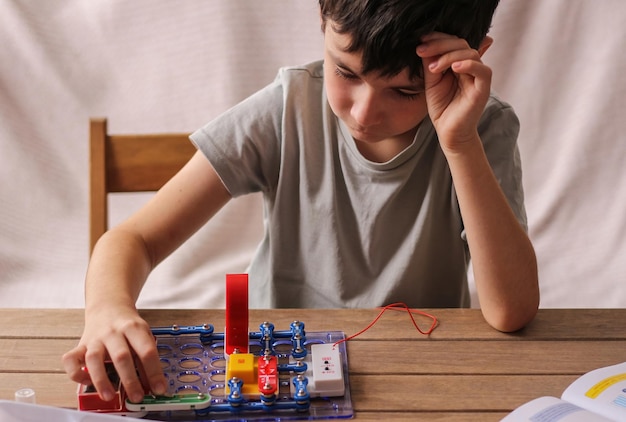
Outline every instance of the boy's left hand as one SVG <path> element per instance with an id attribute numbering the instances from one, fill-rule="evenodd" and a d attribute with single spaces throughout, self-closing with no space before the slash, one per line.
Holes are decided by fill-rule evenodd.
<path id="1" fill-rule="evenodd" d="M 481 57 L 493 40 L 487 36 L 478 50 L 472 49 L 465 40 L 451 35 L 440 33 L 432 33 L 422 38 L 422 42 L 415 51 L 423 59 L 425 94 L 429 115 L 438 135 L 444 151 L 451 151 L 476 138 L 478 123 L 490 94 L 492 70 L 481 61 Z"/>

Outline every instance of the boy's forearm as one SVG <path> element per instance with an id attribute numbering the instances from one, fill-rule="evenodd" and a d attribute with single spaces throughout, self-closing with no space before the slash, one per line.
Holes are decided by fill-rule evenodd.
<path id="1" fill-rule="evenodd" d="M 85 308 L 87 313 L 91 310 L 100 309 L 104 306 L 119 305 L 134 307 L 142 287 L 153 265 L 143 242 L 138 236 L 120 229 L 113 229 L 105 234 L 97 243 L 90 261 L 85 284 Z"/>
<path id="2" fill-rule="evenodd" d="M 454 151 L 445 151 L 452 175 L 464 224 L 473 265 L 476 286 L 482 310 L 487 321 L 495 328 L 502 331 L 514 331 L 523 327 L 535 316 L 539 302 L 539 294 L 536 257 L 533 247 L 527 235 L 517 220 L 506 199 L 493 173 L 485 155 L 480 139 L 477 134 L 474 141 L 465 143 L 462 148 Z"/>

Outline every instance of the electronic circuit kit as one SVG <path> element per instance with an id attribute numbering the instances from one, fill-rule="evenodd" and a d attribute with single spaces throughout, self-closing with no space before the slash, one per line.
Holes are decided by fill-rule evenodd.
<path id="1" fill-rule="evenodd" d="M 248 331 L 248 274 L 227 274 L 226 279 L 226 327 L 221 333 L 212 325 L 156 327 L 152 329 L 164 374 L 168 384 L 167 394 L 155 397 L 148 390 L 142 402 L 134 403 L 128 400 L 111 361 L 105 364 L 110 379 L 116 388 L 116 399 L 104 402 L 91 385 L 78 385 L 78 409 L 93 412 L 119 414 L 154 420 L 172 421 L 255 420 L 271 421 L 286 420 L 345 419 L 353 416 L 348 375 L 348 366 L 345 334 L 340 331 L 306 332 L 304 321 L 294 321 L 287 327 L 276 327 L 269 321 L 259 322 L 258 330 Z"/>

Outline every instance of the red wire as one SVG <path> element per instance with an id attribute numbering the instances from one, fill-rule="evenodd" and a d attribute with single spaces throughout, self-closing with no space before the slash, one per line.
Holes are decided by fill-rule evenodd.
<path id="1" fill-rule="evenodd" d="M 346 342 L 362 334 L 368 330 L 381 318 L 385 311 L 392 309 L 393 310 L 406 310 L 410 317 L 415 328 L 423 335 L 428 335 L 432 333 L 438 324 L 438 320 L 435 316 L 419 310 L 409 308 L 404 302 L 398 302 L 384 306 L 376 318 L 363 329 L 357 333 L 340 340 L 334 343 L 333 347 L 341 343 Z M 414 313 L 430 318 L 433 321 L 429 329 L 423 331 L 416 322 L 413 316 Z"/>

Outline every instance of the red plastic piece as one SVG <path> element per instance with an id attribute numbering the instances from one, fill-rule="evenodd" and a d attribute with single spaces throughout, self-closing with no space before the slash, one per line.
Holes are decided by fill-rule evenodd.
<path id="1" fill-rule="evenodd" d="M 276 356 L 262 356 L 258 358 L 258 388 L 260 393 L 264 395 L 272 395 L 278 390 L 278 365 Z"/>
<path id="2" fill-rule="evenodd" d="M 125 400 L 126 396 L 116 371 L 111 361 L 105 361 L 105 367 L 108 376 L 115 389 L 115 394 L 113 399 L 109 401 L 102 400 L 93 386 L 85 384 L 80 384 L 78 392 L 78 406 L 79 410 L 102 412 L 121 412 L 126 410 L 125 405 Z M 86 367 L 84 370 L 87 371 Z"/>
<path id="3" fill-rule="evenodd" d="M 232 354 L 236 349 L 241 353 L 249 353 L 249 342 L 248 321 L 249 317 L 248 298 L 248 274 L 226 274 L 226 299 L 225 322 L 226 326 L 225 331 L 225 353 L 228 355 Z"/>

